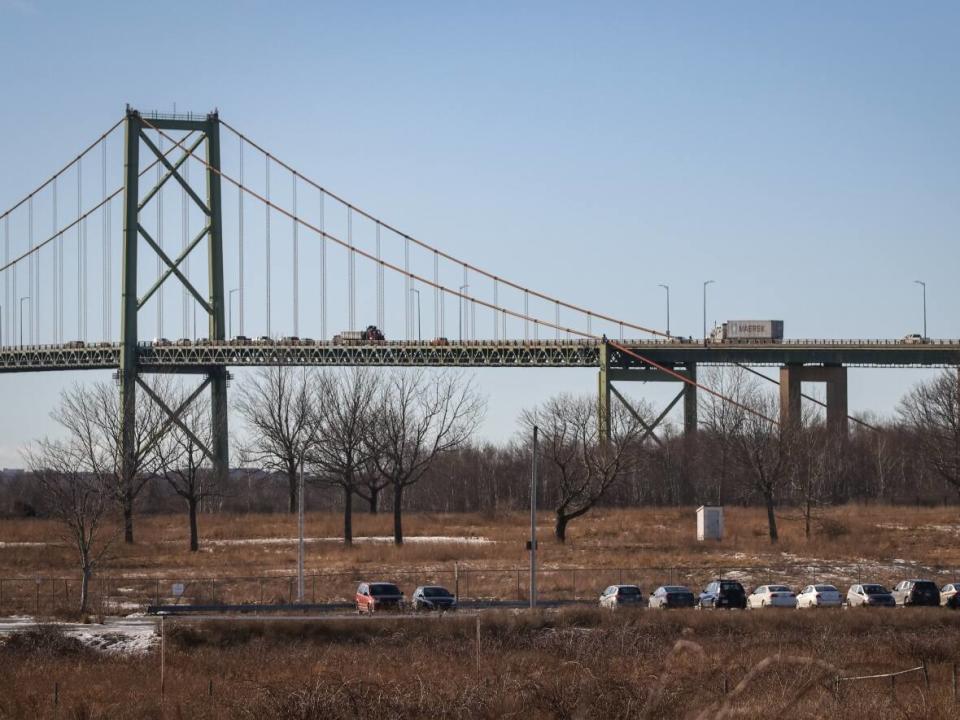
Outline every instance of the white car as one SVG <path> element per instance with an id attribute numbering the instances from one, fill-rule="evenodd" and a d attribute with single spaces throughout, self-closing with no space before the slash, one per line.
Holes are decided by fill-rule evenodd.
<path id="1" fill-rule="evenodd" d="M 624 606 L 629 606 L 642 607 L 643 599 L 642 593 L 639 587 L 635 585 L 612 585 L 605 589 L 601 595 L 599 601 L 600 607 L 606 608 L 614 610 Z"/>
<path id="2" fill-rule="evenodd" d="M 807 585 L 797 596 L 797 608 L 840 607 L 843 605 L 843 597 L 841 593 L 835 586 L 827 584 L 822 584 L 818 585 Z"/>
<path id="3" fill-rule="evenodd" d="M 960 604 L 960 582 L 956 583 L 950 583 L 943 586 L 940 593 L 940 605 L 956 610 Z"/>
<path id="4" fill-rule="evenodd" d="M 784 585 L 767 585 L 756 588 L 753 592 L 747 599 L 748 609 L 757 609 L 769 607 L 776 607 L 795 608 L 797 604 L 797 598 L 793 591 L 788 587 Z"/>

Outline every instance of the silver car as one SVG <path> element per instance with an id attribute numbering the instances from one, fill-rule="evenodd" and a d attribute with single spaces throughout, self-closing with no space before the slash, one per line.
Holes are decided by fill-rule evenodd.
<path id="1" fill-rule="evenodd" d="M 859 584 L 851 586 L 847 595 L 847 604 L 851 607 L 896 607 L 896 602 L 891 592 L 883 586 L 878 584 Z"/>
<path id="2" fill-rule="evenodd" d="M 807 585 L 797 596 L 797 608 L 840 607 L 843 605 L 843 597 L 839 590 L 834 586 L 829 584 L 820 584 L 816 585 Z"/>

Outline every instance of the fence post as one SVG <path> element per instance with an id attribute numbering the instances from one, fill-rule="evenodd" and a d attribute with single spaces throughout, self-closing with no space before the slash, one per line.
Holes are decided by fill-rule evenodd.
<path id="1" fill-rule="evenodd" d="M 458 604 L 460 600 L 459 587 L 459 566 L 458 562 L 455 562 L 454 572 L 455 590 L 454 594 Z"/>
<path id="2" fill-rule="evenodd" d="M 930 687 L 930 683 L 928 671 L 927 662 L 925 658 L 922 658 L 921 663 L 922 661 L 922 671 L 926 688 L 929 689 Z"/>

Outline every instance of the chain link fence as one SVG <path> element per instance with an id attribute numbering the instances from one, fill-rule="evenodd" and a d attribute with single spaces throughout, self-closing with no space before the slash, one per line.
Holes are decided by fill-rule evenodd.
<path id="1" fill-rule="evenodd" d="M 923 576 L 941 585 L 960 580 L 960 568 L 872 563 L 791 564 L 778 566 L 698 566 L 602 568 L 596 567 L 540 567 L 537 574 L 538 596 L 542 601 L 595 602 L 605 587 L 614 584 L 638 584 L 646 595 L 661 585 L 685 585 L 696 593 L 711 581 L 721 578 L 738 580 L 748 588 L 771 583 L 786 584 L 798 589 L 810 583 L 833 583 L 844 592 L 851 583 L 878 582 L 891 586 L 904 579 Z M 90 610 L 109 615 L 143 612 L 148 606 L 181 605 L 283 605 L 296 601 L 297 575 L 287 574 L 206 577 L 166 575 L 152 577 L 99 574 L 90 583 Z M 397 583 L 409 598 L 418 585 L 443 585 L 456 594 L 462 602 L 529 601 L 529 567 L 485 568 L 453 564 L 445 569 L 401 569 L 385 568 L 306 573 L 304 602 L 315 604 L 352 603 L 358 582 L 387 581 Z M 0 615 L 51 615 L 76 609 L 79 603 L 80 579 L 73 576 L 0 577 Z"/>

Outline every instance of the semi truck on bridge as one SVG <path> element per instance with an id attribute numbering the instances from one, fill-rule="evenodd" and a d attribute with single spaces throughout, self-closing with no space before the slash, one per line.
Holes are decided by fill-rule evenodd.
<path id="1" fill-rule="evenodd" d="M 757 341 L 774 342 L 779 342 L 783 340 L 784 322 L 780 320 L 730 320 L 714 327 L 710 337 L 711 341 L 720 343 L 727 342 Z"/>

